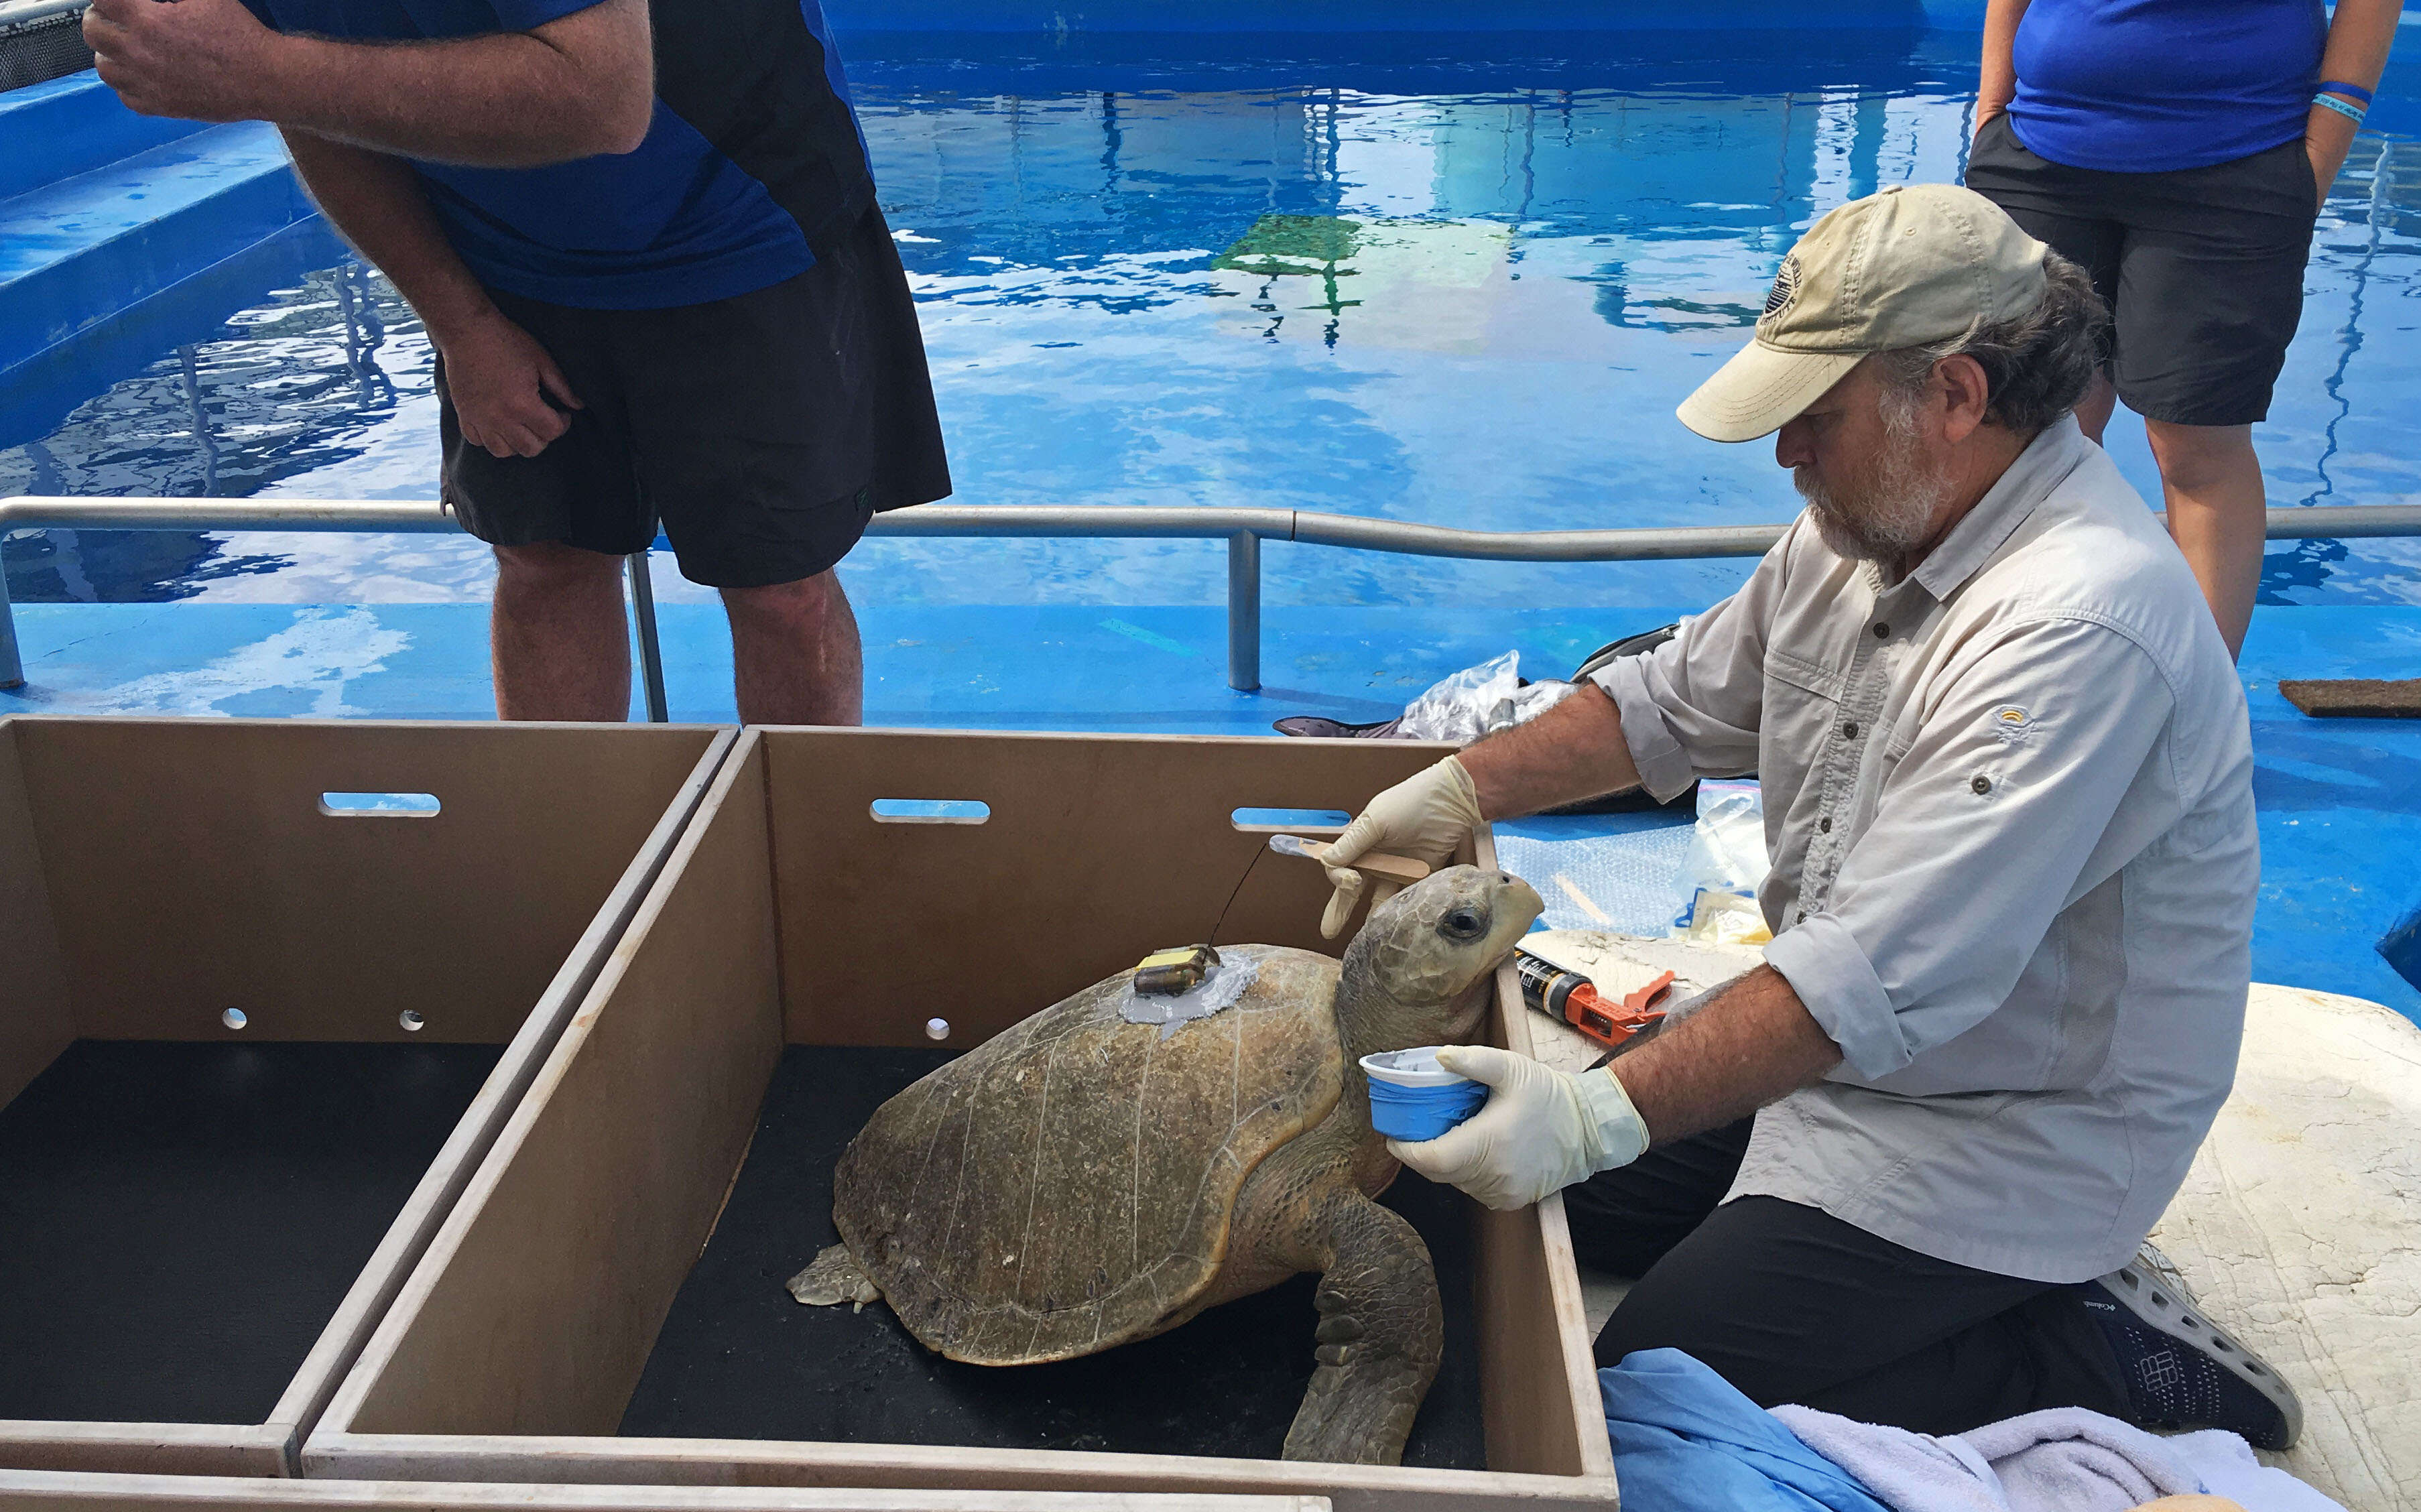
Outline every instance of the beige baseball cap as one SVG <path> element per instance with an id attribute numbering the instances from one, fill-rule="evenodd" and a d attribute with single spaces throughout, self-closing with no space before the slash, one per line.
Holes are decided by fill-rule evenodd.
<path id="1" fill-rule="evenodd" d="M 1784 258 L 1750 342 L 1677 408 L 1677 415 L 1689 429 L 1713 441 L 1746 442 L 1773 432 L 1804 411 L 1868 354 L 1957 337 L 1977 322 L 2011 319 L 2034 307 L 2046 293 L 2045 245 L 2025 234 L 1998 206 L 1976 192 L 1952 184 L 1898 185 L 1840 207 L 1821 217 Z"/>

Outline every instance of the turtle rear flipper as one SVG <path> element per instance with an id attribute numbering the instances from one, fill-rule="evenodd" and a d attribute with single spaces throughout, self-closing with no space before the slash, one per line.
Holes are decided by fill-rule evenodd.
<path id="1" fill-rule="evenodd" d="M 860 1311 L 866 1303 L 881 1300 L 882 1293 L 843 1244 L 836 1244 L 823 1249 L 809 1265 L 786 1285 L 795 1300 L 805 1305 L 832 1306 L 850 1301 Z"/>
<path id="2" fill-rule="evenodd" d="M 1320 1315 L 1316 1368 L 1283 1447 L 1286 1460 L 1398 1465 L 1417 1411 L 1438 1369 L 1443 1339 L 1443 1313 L 1429 1252 L 1419 1235 L 1403 1218 L 1351 1188 L 1331 1196 L 1315 1213 L 1306 1243 L 1328 1256 L 1315 1299 Z"/>

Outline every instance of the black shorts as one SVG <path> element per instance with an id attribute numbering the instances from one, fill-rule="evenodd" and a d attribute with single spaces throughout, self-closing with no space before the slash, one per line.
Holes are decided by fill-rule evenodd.
<path id="1" fill-rule="evenodd" d="M 1974 144 L 1964 182 L 2002 207 L 2024 230 L 2085 269 L 2113 313 L 2109 366 L 2118 396 L 2130 409 L 2150 419 L 2180 425 L 2232 426 L 2262 421 L 2301 313 L 2304 273 L 2317 214 L 2318 188 L 2301 138 L 2241 159 L 2200 168 L 2148 173 L 2117 173 L 2074 168 L 2046 161 L 2022 145 L 2005 113 L 1987 124 Z"/>
<path id="2" fill-rule="evenodd" d="M 874 209 L 821 253 L 809 272 L 761 290 L 703 304 L 648 310 L 575 309 L 492 290 L 498 307 L 545 346 L 585 407 L 570 413 L 570 429 L 535 458 L 498 458 L 462 440 L 439 366 L 444 498 L 473 535 L 498 546 L 554 541 L 615 555 L 645 550 L 661 522 L 686 578 L 714 587 L 753 587 L 791 582 L 828 570 L 852 549 L 873 512 L 944 498 L 951 489 L 916 314 L 894 242 L 880 212 Z"/>

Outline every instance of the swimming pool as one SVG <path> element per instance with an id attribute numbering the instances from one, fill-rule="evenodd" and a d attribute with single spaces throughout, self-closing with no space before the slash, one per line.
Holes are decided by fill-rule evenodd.
<path id="1" fill-rule="evenodd" d="M 1261 504 L 1505 529 L 1780 521 L 1797 503 L 1766 446 L 1719 447 L 1683 432 L 1671 406 L 1744 338 L 1781 254 L 1817 214 L 1887 183 L 1957 177 L 1974 92 L 1974 34 L 1875 25 L 1821 32 L 1237 35 L 867 33 L 844 38 L 884 203 L 917 289 L 961 503 Z M 229 320 L 87 364 L 40 392 L 0 393 L 0 492 L 425 497 L 434 491 L 430 350 L 408 308 L 312 226 L 226 276 Z M 2421 493 L 2421 341 L 2413 334 L 2421 148 L 2394 135 L 2364 134 L 2320 223 L 2304 323 L 2260 442 L 2274 504 L 2392 502 Z M 20 600 L 183 599 L 370 603 L 484 598 L 489 569 L 476 542 L 437 538 L 48 536 L 6 543 L 8 591 Z M 1211 604 L 1226 583 L 1218 552 L 1192 542 L 868 541 L 844 569 L 854 597 L 872 604 Z M 1457 603 L 1467 609 L 1613 608 L 1708 602 L 1740 580 L 1744 562 L 1541 566 L 1449 562 L 1273 545 L 1265 572 L 1273 606 Z M 2264 597 L 2274 603 L 2421 602 L 2421 542 L 2283 543 L 2272 553 Z M 2141 488 L 2154 479 L 2141 438 L 2116 426 L 2113 450 Z M 698 595 L 664 572 L 665 598 Z"/>

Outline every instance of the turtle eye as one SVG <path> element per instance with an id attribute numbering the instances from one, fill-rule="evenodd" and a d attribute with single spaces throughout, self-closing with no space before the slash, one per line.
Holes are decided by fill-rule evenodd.
<path id="1" fill-rule="evenodd" d="M 1467 942 L 1478 939 L 1487 931 L 1488 916 L 1476 908 L 1465 905 L 1449 910 L 1444 916 L 1438 927 L 1441 934 L 1453 941 Z"/>

